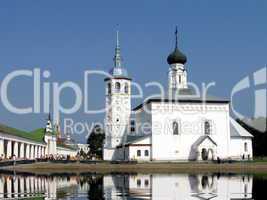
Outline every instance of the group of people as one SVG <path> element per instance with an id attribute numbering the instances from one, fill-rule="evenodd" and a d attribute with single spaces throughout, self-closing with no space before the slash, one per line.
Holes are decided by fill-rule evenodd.
<path id="1" fill-rule="evenodd" d="M 38 160 L 48 160 L 46 161 L 53 160 L 79 160 L 79 156 L 72 157 L 68 155 L 62 155 L 56 154 L 58 155 L 51 155 L 53 154 L 49 155 L 41 156 L 42 157 L 35 159 Z M 16 155 L 14 155 L 7 157 L 3 154 L 1 154 L 0 159 L 0 161 L 9 161 L 14 160 L 12 161 L 21 160 L 31 160 L 33 159 L 21 158 L 17 158 Z"/>

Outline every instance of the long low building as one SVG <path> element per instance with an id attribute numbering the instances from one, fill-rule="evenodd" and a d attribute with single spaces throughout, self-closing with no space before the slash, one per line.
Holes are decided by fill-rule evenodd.
<path id="1" fill-rule="evenodd" d="M 47 122 L 46 128 L 41 128 L 31 132 L 28 132 L 9 127 L 4 125 L 0 125 L 0 155 L 2 159 L 10 159 L 14 157 L 18 159 L 29 159 L 44 158 L 50 156 L 70 156 L 72 157 L 77 155 L 78 149 L 69 146 L 64 144 L 60 144 L 57 142 L 57 138 L 54 132 L 50 117 Z"/>

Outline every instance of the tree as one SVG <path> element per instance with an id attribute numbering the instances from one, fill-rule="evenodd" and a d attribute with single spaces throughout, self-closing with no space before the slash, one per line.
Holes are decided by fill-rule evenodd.
<path id="1" fill-rule="evenodd" d="M 103 193 L 103 176 L 98 176 L 96 177 L 91 177 L 89 183 L 90 186 L 88 192 L 88 199 L 93 200 L 103 200 L 105 199 Z"/>
<path id="2" fill-rule="evenodd" d="M 89 145 L 90 150 L 89 153 L 91 157 L 94 156 L 102 159 L 103 147 L 105 136 L 104 130 L 99 126 L 101 125 L 95 125 L 95 126 L 92 131 L 89 137 L 88 138 L 87 142 Z"/>

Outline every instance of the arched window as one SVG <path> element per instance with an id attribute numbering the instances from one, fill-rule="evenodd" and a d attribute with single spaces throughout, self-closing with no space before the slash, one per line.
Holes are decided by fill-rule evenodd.
<path id="1" fill-rule="evenodd" d="M 140 157 L 141 155 L 141 150 L 137 150 L 137 156 Z"/>
<path id="2" fill-rule="evenodd" d="M 178 122 L 174 121 L 176 122 L 173 122 L 173 135 L 179 135 L 179 126 Z"/>
<path id="3" fill-rule="evenodd" d="M 204 123 L 204 127 L 205 135 L 210 135 L 211 133 L 211 122 L 209 121 L 205 121 Z"/>
<path id="4" fill-rule="evenodd" d="M 248 146 L 246 142 L 244 144 L 244 151 L 247 152 L 248 150 Z"/>
<path id="5" fill-rule="evenodd" d="M 111 94 L 111 83 L 108 83 L 108 94 Z"/>
<path id="6" fill-rule="evenodd" d="M 125 90 L 124 92 L 127 94 L 129 93 L 129 86 L 127 82 L 125 85 L 124 91 Z"/>
<path id="7" fill-rule="evenodd" d="M 116 92 L 120 92 L 121 84 L 118 82 L 115 83 L 115 88 Z"/>
<path id="8" fill-rule="evenodd" d="M 149 151 L 147 150 L 145 150 L 145 156 L 149 156 Z"/>

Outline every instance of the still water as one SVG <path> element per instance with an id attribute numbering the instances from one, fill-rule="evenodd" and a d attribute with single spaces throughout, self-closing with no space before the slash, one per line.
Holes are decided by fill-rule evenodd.
<path id="1" fill-rule="evenodd" d="M 175 200 L 203 200 L 207 199 L 221 200 L 244 199 L 254 199 L 258 200 L 263 199 L 267 184 L 267 179 L 251 175 L 233 174 L 143 174 L 107 174 L 107 175 L 87 173 L 79 174 L 53 174 L 47 175 L 25 174 L 20 174 L 13 172 L 1 172 L 0 177 L 0 199 L 31 199 L 40 200 L 67 199 L 80 200 L 84 199 L 93 200 L 100 200 L 105 199 L 109 200 L 132 199 Z"/>

